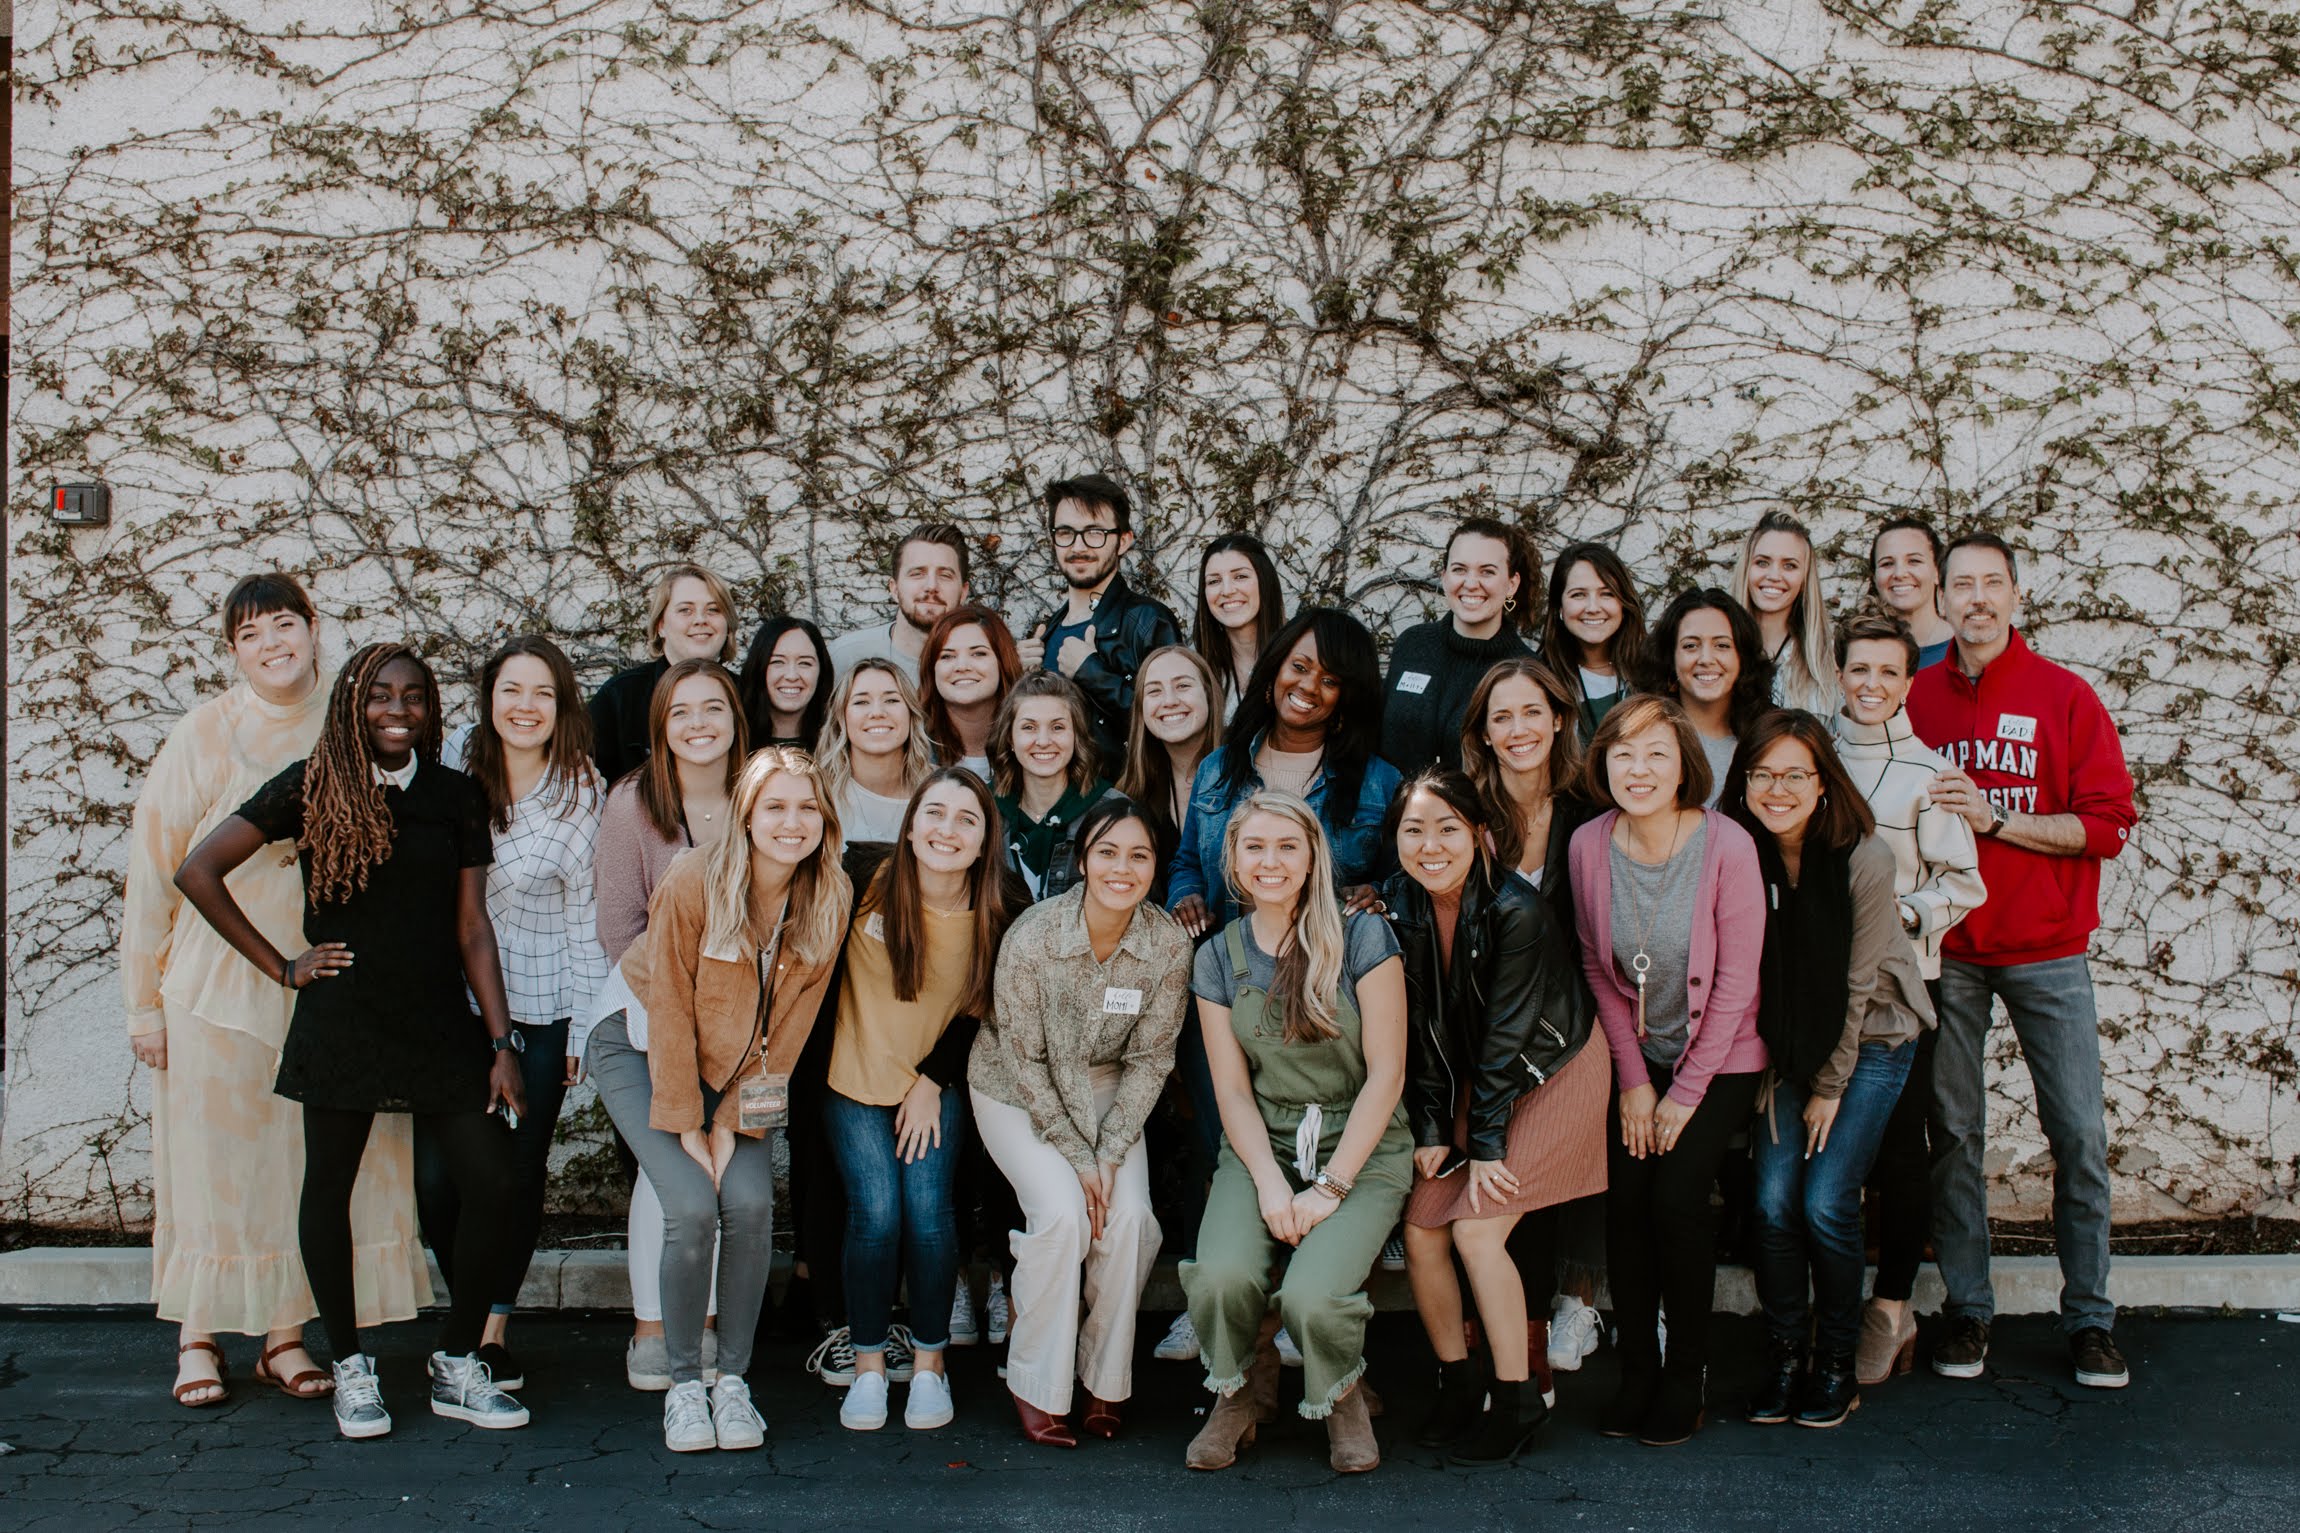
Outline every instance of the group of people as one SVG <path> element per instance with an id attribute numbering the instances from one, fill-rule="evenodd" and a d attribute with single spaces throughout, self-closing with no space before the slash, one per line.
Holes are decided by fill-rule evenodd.
<path id="1" fill-rule="evenodd" d="M 1995 1000 L 2009 1011 L 2052 1149 L 2064 1320 L 2080 1383 L 2126 1383 L 2107 1294 L 2109 1185 L 2088 947 L 2101 869 L 2135 821 L 2115 726 L 2085 683 L 2024 643 L 2015 551 L 1905 517 L 1875 533 L 1865 599 L 1835 622 L 1807 530 L 1770 513 L 1743 540 L 1729 585 L 1677 592 L 1654 620 L 1614 550 L 1573 543 L 1541 575 L 1520 529 L 1478 517 L 1453 530 L 1438 573 L 1447 615 L 1396 634 L 1385 663 L 1367 626 L 1333 606 L 1287 611 L 1270 553 L 1243 533 L 1205 548 L 1191 627 L 1124 579 L 1134 509 L 1121 485 L 1093 474 L 1049 486 L 1042 523 L 1065 596 L 1014 624 L 970 597 L 971 543 L 955 525 L 919 526 L 895 547 L 891 620 L 829 640 L 806 618 L 768 616 L 741 651 L 730 587 L 693 563 L 663 572 L 646 614 L 650 657 L 580 698 L 568 657 L 539 635 L 504 643 L 478 673 L 475 719 L 449 734 L 433 670 L 405 644 L 367 644 L 330 674 L 314 604 L 288 575 L 252 574 L 225 599 L 221 628 L 244 683 L 187 715 L 159 754 L 136 810 L 122 944 L 132 1045 L 154 1070 L 155 1300 L 181 1328 L 176 1399 L 200 1407 L 227 1397 L 221 1334 L 263 1337 L 254 1377 L 298 1397 L 328 1397 L 345 1436 L 379 1436 L 391 1422 L 361 1331 L 429 1302 L 419 1231 L 450 1287 L 429 1381 L 434 1412 L 487 1428 L 527 1422 L 507 1324 L 538 1240 L 552 1132 L 568 1088 L 591 1080 L 629 1156 L 633 1387 L 661 1390 L 668 1447 L 742 1449 L 765 1441 L 746 1378 L 768 1291 L 777 1185 L 768 1138 L 785 1131 L 797 1266 L 782 1305 L 810 1311 L 844 1426 L 883 1428 L 898 1384 L 911 1429 L 954 1419 L 945 1350 L 990 1336 L 1024 1436 L 1060 1448 L 1122 1430 L 1140 1301 L 1162 1246 L 1148 1135 L 1173 1132 L 1203 1206 L 1179 1273 L 1189 1304 L 1157 1355 L 1201 1358 L 1214 1400 L 1186 1461 L 1221 1469 L 1277 1408 L 1281 1362 L 1295 1362 L 1338 1471 L 1379 1464 L 1363 1345 L 1376 1263 L 1402 1263 L 1439 1368 L 1422 1442 L 1467 1465 L 1512 1461 L 1590 1347 L 1597 1275 L 1609 1286 L 1621 1375 L 1601 1429 L 1656 1445 L 1685 1441 L 1704 1421 L 1718 1186 L 1751 1208 L 1769 1352 L 1745 1419 L 1830 1428 L 1915 1355 L 1912 1282 L 1930 1242 L 1949 1293 L 1933 1369 L 1976 1377 L 1990 1345 L 1983 1050 Z M 1864 1303 L 1863 1187 L 1876 1189 L 1878 1273 Z M 985 1244 L 994 1269 L 979 1305 L 965 1268 Z M 316 1313 L 333 1357 L 323 1369 L 302 1345 Z"/>

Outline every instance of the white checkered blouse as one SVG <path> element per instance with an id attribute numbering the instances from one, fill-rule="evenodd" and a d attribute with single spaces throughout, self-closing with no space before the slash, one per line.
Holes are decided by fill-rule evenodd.
<path id="1" fill-rule="evenodd" d="M 493 832 L 494 861 L 487 872 L 487 904 L 500 956 L 509 1012 L 515 1022 L 538 1025 L 582 1015 L 610 968 L 598 942 L 592 859 L 604 796 L 595 780 L 587 779 L 571 803 L 563 800 L 556 783 L 546 780 L 512 806 L 509 829 Z M 449 737 L 443 748 L 444 764 L 462 770 L 472 726 L 464 726 Z"/>

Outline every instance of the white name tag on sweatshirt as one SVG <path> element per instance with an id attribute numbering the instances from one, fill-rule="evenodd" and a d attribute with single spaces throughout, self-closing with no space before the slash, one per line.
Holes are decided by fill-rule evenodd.
<path id="1" fill-rule="evenodd" d="M 886 940 L 883 913 L 875 911 L 866 916 L 863 929 L 867 936 L 883 945 Z"/>
<path id="2" fill-rule="evenodd" d="M 2038 722 L 2034 717 L 2010 714 L 2000 714 L 1997 736 L 2000 740 L 2029 744 L 2035 743 Z"/>
<path id="3" fill-rule="evenodd" d="M 1432 678 L 1426 673 L 1407 671 L 1399 676 L 1397 687 L 1398 692 L 1418 695 L 1425 692 Z"/>
<path id="4" fill-rule="evenodd" d="M 1102 1009 L 1107 1014 L 1138 1015 L 1142 1008 L 1143 992 L 1136 988 L 1106 987 L 1104 995 Z"/>

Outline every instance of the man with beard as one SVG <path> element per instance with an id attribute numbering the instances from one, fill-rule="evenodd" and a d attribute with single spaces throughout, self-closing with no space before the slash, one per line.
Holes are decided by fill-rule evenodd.
<path id="1" fill-rule="evenodd" d="M 963 532 L 948 522 L 923 524 L 909 532 L 898 547 L 889 586 L 898 613 L 893 621 L 844 634 L 828 645 L 834 676 L 821 679 L 826 689 L 865 658 L 883 658 L 893 661 L 915 679 L 926 634 L 941 616 L 970 599 L 970 557 Z"/>
<path id="2" fill-rule="evenodd" d="M 1066 601 L 1050 609 L 1017 645 L 1024 668 L 1052 669 L 1072 680 L 1086 696 L 1099 773 L 1112 781 L 1122 772 L 1136 672 L 1152 650 L 1184 641 L 1174 613 L 1162 603 L 1132 591 L 1118 571 L 1121 560 L 1134 543 L 1130 502 L 1123 488 L 1105 475 L 1090 474 L 1051 483 L 1044 496 L 1055 560 L 1069 588 Z"/>

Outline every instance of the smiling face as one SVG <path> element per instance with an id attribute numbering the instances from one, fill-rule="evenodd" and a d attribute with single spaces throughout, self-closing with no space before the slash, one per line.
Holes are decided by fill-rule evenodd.
<path id="1" fill-rule="evenodd" d="M 1692 702 L 1715 703 L 1727 699 L 1740 675 L 1740 659 L 1733 638 L 1731 624 L 1724 613 L 1706 606 L 1688 612 L 1679 625 L 1674 662 L 1676 679 L 1682 698 Z"/>
<path id="2" fill-rule="evenodd" d="M 849 691 L 844 723 L 851 755 L 880 757 L 902 753 L 909 743 L 911 720 L 897 678 L 885 671 L 875 668 L 858 671 Z"/>
<path id="3" fill-rule="evenodd" d="M 1496 684 L 1490 693 L 1483 723 L 1484 738 L 1503 768 L 1528 774 L 1546 768 L 1559 725 L 1559 718 L 1546 694 L 1530 680 L 1522 676 L 1507 676 Z"/>
<path id="4" fill-rule="evenodd" d="M 1873 585 L 1888 608 L 1910 622 L 1934 615 L 1942 576 L 1934 560 L 1930 540 L 1919 529 L 1901 528 L 1884 533 L 1875 544 Z"/>
<path id="5" fill-rule="evenodd" d="M 1477 850 L 1477 830 L 1461 814 L 1436 793 L 1425 787 L 1414 789 L 1402 812 L 1397 829 L 1397 854 L 1406 873 L 1433 895 L 1443 896 L 1460 888 L 1474 868 Z"/>
<path id="6" fill-rule="evenodd" d="M 811 781 L 795 772 L 774 772 L 762 786 L 750 814 L 749 829 L 754 855 L 789 869 L 799 867 L 821 845 L 824 829 L 824 812 Z"/>
<path id="7" fill-rule="evenodd" d="M 987 828 L 977 795 L 961 784 L 947 780 L 935 782 L 924 790 L 914 811 L 908 839 L 920 867 L 936 874 L 961 874 L 971 867 L 982 857 Z"/>
<path id="8" fill-rule="evenodd" d="M 550 666 L 534 655 L 516 654 L 506 659 L 496 674 L 489 701 L 491 724 L 504 746 L 512 750 L 541 751 L 548 747 L 556 724 L 558 700 Z"/>
<path id="9" fill-rule="evenodd" d="M 1620 738 L 1609 749 L 1606 756 L 1607 778 L 1615 804 L 1626 816 L 1641 817 L 1674 809 L 1683 774 L 1683 764 L 1677 732 L 1666 722 L 1658 721 L 1637 732 Z"/>
<path id="10" fill-rule="evenodd" d="M 802 629 L 792 628 L 780 636 L 768 658 L 765 670 L 765 684 L 770 707 L 780 713 L 798 715 L 809 705 L 821 680 L 820 661 L 812 642 Z"/>
<path id="11" fill-rule="evenodd" d="M 403 655 L 384 664 L 369 685 L 364 701 L 364 715 L 370 752 L 377 763 L 389 771 L 404 767 L 425 728 L 431 707 L 429 682 L 422 668 Z"/>
<path id="12" fill-rule="evenodd" d="M 1058 779 L 1066 775 L 1076 751 L 1070 706 L 1060 698 L 1034 697 L 1020 701 L 1015 712 L 1010 745 L 1022 774 L 1039 779 Z"/>
<path id="13" fill-rule="evenodd" d="M 1515 598 L 1523 578 L 1510 571 L 1508 546 L 1500 539 L 1476 533 L 1465 533 L 1454 538 L 1447 551 L 1441 578 L 1442 591 L 1459 629 L 1466 633 L 1490 632 L 1503 622 L 1506 604 Z"/>
<path id="14" fill-rule="evenodd" d="M 704 581 L 687 575 L 674 583 L 658 632 L 664 657 L 674 664 L 687 659 L 716 658 L 721 654 L 728 634 L 730 616 Z"/>
<path id="15" fill-rule="evenodd" d="M 1314 634 L 1305 632 L 1282 662 L 1273 681 L 1272 701 L 1279 723 L 1295 730 L 1323 732 L 1339 706 L 1342 690 L 1340 677 L 1321 666 Z"/>
<path id="16" fill-rule="evenodd" d="M 1583 659 L 1602 657 L 1603 647 L 1620 630 L 1623 614 L 1621 598 L 1602 578 L 1595 566 L 1583 559 L 1570 567 L 1559 604 L 1559 618 L 1568 635 L 1583 648 Z"/>
<path id="17" fill-rule="evenodd" d="M 1244 553 L 1231 550 L 1213 554 L 1206 560 L 1203 575 L 1203 591 L 1208 609 L 1224 629 L 1249 628 L 1258 618 L 1261 606 L 1260 581 L 1254 566 Z"/>
<path id="18" fill-rule="evenodd" d="M 1059 503 L 1052 516 L 1051 539 L 1056 560 L 1067 582 L 1074 588 L 1094 588 L 1108 579 L 1134 540 L 1132 533 L 1116 531 L 1116 515 L 1108 506 L 1093 506 L 1072 497 Z M 1098 538 L 1100 547 L 1088 546 Z"/>
<path id="19" fill-rule="evenodd" d="M 1148 894 L 1157 871 L 1157 851 L 1146 824 L 1131 816 L 1114 821 L 1085 851 L 1083 879 L 1086 903 L 1113 914 L 1126 915 L 1136 908 Z"/>
<path id="20" fill-rule="evenodd" d="M 231 635 L 231 650 L 236 667 L 262 699 L 277 704 L 295 702 L 308 694 L 316 680 L 316 638 L 313 626 L 297 613 L 283 609 L 252 616 L 239 623 Z"/>
<path id="21" fill-rule="evenodd" d="M 1752 611 L 1761 617 L 1788 613 L 1804 587 L 1812 557 L 1810 545 L 1801 537 L 1785 531 L 1771 531 L 1760 536 L 1751 551 L 1749 570 L 1749 600 Z"/>
<path id="22" fill-rule="evenodd" d="M 1775 740 L 1748 769 L 1745 802 L 1756 819 L 1779 840 L 1792 844 L 1799 841 L 1817 806 L 1822 786 L 1814 755 L 1804 743 L 1790 736 Z"/>
<path id="23" fill-rule="evenodd" d="M 909 625 L 923 633 L 949 611 L 967 601 L 968 584 L 961 574 L 958 553 L 944 543 L 916 540 L 905 543 L 898 552 L 896 570 L 889 584 L 899 614 Z"/>
<path id="24" fill-rule="evenodd" d="M 674 758 L 689 765 L 706 766 L 723 761 L 732 746 L 735 733 L 735 709 L 726 687 L 714 676 L 694 675 L 681 679 L 674 688 L 666 714 L 668 746 Z"/>
<path id="25" fill-rule="evenodd" d="M 997 656 L 987 633 L 979 624 L 967 623 L 952 630 L 934 661 L 935 688 L 947 705 L 960 706 L 988 703 L 998 698 L 1000 676 Z"/>
<path id="26" fill-rule="evenodd" d="M 1235 853 L 1234 880 L 1255 906 L 1292 910 L 1312 871 L 1314 856 L 1307 832 L 1290 817 L 1260 809 L 1248 815 L 1239 826 Z"/>
<path id="27" fill-rule="evenodd" d="M 1945 614 L 1963 650 L 1990 655 L 2006 642 L 2018 615 L 2020 595 L 2002 554 L 1990 547 L 1970 545 L 1956 550 L 1949 557 L 1942 590 Z"/>
<path id="28" fill-rule="evenodd" d="M 1185 743 L 1202 731 L 1211 715 L 1212 702 L 1196 668 L 1180 655 L 1170 654 L 1155 659 L 1141 671 L 1137 684 L 1137 693 L 1148 734 L 1168 745 Z"/>
<path id="29" fill-rule="evenodd" d="M 1861 639 L 1848 644 L 1840 676 L 1848 715 L 1859 723 L 1878 726 L 1888 721 L 1901 710 L 1911 685 L 1906 647 L 1897 641 Z"/>

